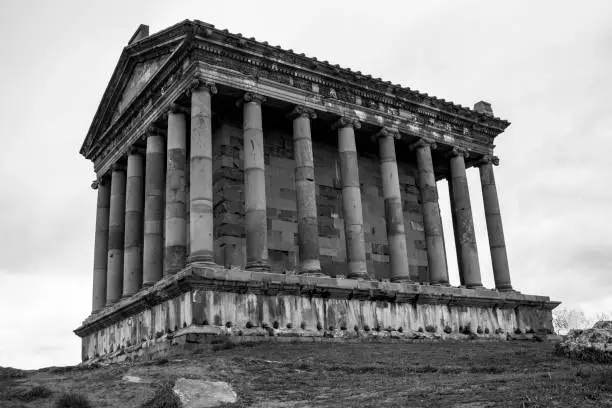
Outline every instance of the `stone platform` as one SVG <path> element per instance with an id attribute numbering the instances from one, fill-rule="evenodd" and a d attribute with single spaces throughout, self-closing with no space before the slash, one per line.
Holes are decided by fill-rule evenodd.
<path id="1" fill-rule="evenodd" d="M 408 339 L 419 337 L 445 338 L 460 333 L 473 333 L 479 336 L 504 338 L 511 333 L 553 332 L 551 310 L 559 304 L 544 296 L 525 295 L 515 292 L 374 281 L 255 272 L 217 267 L 195 267 L 191 266 L 87 318 L 75 333 L 82 338 L 82 361 L 138 357 L 154 351 L 157 355 L 176 346 L 209 341 L 211 336 L 226 335 L 235 337 L 237 341 L 255 337 L 277 337 L 307 339 L 325 338 L 358 339 L 385 337 Z"/>

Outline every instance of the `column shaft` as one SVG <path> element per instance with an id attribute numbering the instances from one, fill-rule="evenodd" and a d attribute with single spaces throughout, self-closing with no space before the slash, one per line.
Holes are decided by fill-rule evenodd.
<path id="1" fill-rule="evenodd" d="M 106 304 L 111 305 L 117 302 L 122 296 L 123 274 L 124 242 L 125 208 L 126 178 L 125 170 L 121 166 L 116 166 L 112 171 L 111 190 L 109 218 L 109 234 L 108 247 L 107 270 L 107 289 Z"/>
<path id="2" fill-rule="evenodd" d="M 444 242 L 443 230 L 438 199 L 438 192 L 435 177 L 431 149 L 431 144 L 424 141 L 417 142 L 416 150 L 418 173 L 418 182 L 421 198 L 425 234 L 429 269 L 429 280 L 431 284 L 449 285 L 449 281 Z"/>
<path id="3" fill-rule="evenodd" d="M 357 120 L 346 118 L 341 118 L 336 125 L 338 129 L 338 146 L 340 162 L 342 189 L 342 201 L 344 217 L 344 223 L 347 258 L 349 269 L 349 278 L 368 278 L 367 272 L 366 255 L 360 185 L 358 167 L 358 157 L 356 147 L 354 127 L 361 127 Z"/>
<path id="4" fill-rule="evenodd" d="M 311 133 L 310 120 L 316 118 L 315 111 L 298 105 L 291 115 L 293 119 L 293 139 L 294 143 L 295 173 L 298 227 L 299 273 L 320 273 L 321 269 L 319 257 L 318 225 L 314 168 Z"/>
<path id="5" fill-rule="evenodd" d="M 168 114 L 167 159 L 166 184 L 165 229 L 164 270 L 164 276 L 176 273 L 185 266 L 186 256 L 186 194 L 185 190 L 186 182 L 185 178 L 186 160 L 186 116 L 181 108 L 175 107 Z"/>
<path id="6" fill-rule="evenodd" d="M 495 283 L 496 288 L 501 291 L 508 290 L 512 290 L 509 268 L 503 229 L 493 168 L 493 164 L 497 161 L 497 158 L 489 158 L 479 167 L 485 214 Z"/>
<path id="7" fill-rule="evenodd" d="M 163 237 L 164 199 L 165 148 L 163 138 L 158 130 L 150 129 L 147 136 L 146 159 L 144 223 L 143 264 L 143 286 L 149 286 L 160 280 L 163 274 L 163 254 L 164 250 Z"/>
<path id="8" fill-rule="evenodd" d="M 462 264 L 461 250 L 459 226 L 458 225 L 456 215 L 456 206 L 454 201 L 452 197 L 454 196 L 453 189 L 452 177 L 449 177 L 447 182 L 449 191 L 452 225 L 453 223 L 453 234 L 455 245 L 458 267 L 459 278 L 461 286 L 465 286 L 464 270 Z"/>
<path id="9" fill-rule="evenodd" d="M 190 233 L 190 249 L 189 262 L 214 262 L 213 214 L 212 141 L 211 106 L 211 92 L 216 92 L 215 88 L 198 82 L 193 87 L 191 95 L 191 133 L 190 156 L 190 221 L 189 225 Z"/>
<path id="10" fill-rule="evenodd" d="M 452 185 L 451 192 L 452 208 L 454 221 L 456 244 L 458 240 L 459 268 L 463 275 L 465 286 L 469 288 L 482 287 L 477 248 L 472 215 L 470 199 L 465 166 L 464 153 L 455 148 L 453 154 L 450 160 L 451 180 Z"/>
<path id="11" fill-rule="evenodd" d="M 377 134 L 379 145 L 379 153 L 381 164 L 381 173 L 385 211 L 386 226 L 390 256 L 391 280 L 398 282 L 406 282 L 410 281 L 409 263 L 408 259 L 405 232 L 398 172 L 394 140 L 397 134 L 387 130 L 383 130 Z"/>
<path id="12" fill-rule="evenodd" d="M 143 198 L 144 176 L 144 159 L 141 153 L 133 150 L 128 157 L 126 191 L 125 220 L 124 250 L 123 296 L 129 296 L 140 290 L 142 283 L 142 257 L 143 217 Z"/>
<path id="13" fill-rule="evenodd" d="M 264 153 L 264 145 L 262 123 L 262 113 L 261 104 L 266 99 L 257 94 L 247 93 L 244 97 L 243 112 L 243 142 L 245 189 L 246 254 L 247 260 L 246 269 L 269 270 L 267 240 L 266 191 Z"/>
<path id="14" fill-rule="evenodd" d="M 104 308 L 106 304 L 107 276 L 108 245 L 109 235 L 109 220 L 110 190 L 108 180 L 103 179 L 98 182 L 94 182 L 93 187 L 98 189 L 97 201 L 96 220 L 94 248 L 93 282 L 92 313 Z"/>

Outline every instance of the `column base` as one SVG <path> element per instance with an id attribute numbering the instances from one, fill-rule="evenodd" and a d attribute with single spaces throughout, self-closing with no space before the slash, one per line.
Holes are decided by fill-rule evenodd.
<path id="1" fill-rule="evenodd" d="M 393 277 L 389 280 L 392 282 L 397 283 L 413 283 L 411 284 L 418 283 L 418 282 L 413 281 L 409 276 L 404 276 L 406 277 Z"/>
<path id="2" fill-rule="evenodd" d="M 366 274 L 348 274 L 347 277 L 348 279 L 363 280 L 371 280 L 371 278 Z"/>
<path id="3" fill-rule="evenodd" d="M 300 263 L 299 267 L 298 272 L 299 275 L 310 274 L 320 274 L 323 276 L 328 276 L 326 275 L 321 273 L 321 268 L 319 259 L 312 259 L 310 260 L 306 260 Z"/>
<path id="4" fill-rule="evenodd" d="M 201 256 L 197 255 L 195 256 L 191 256 L 187 259 L 187 263 L 188 265 L 195 264 L 204 264 L 210 266 L 218 265 L 215 262 L 213 257 L 207 256 Z"/>
<path id="5" fill-rule="evenodd" d="M 481 284 L 475 284 L 473 285 L 465 285 L 466 288 L 471 289 L 485 289 L 483 285 Z"/>
<path id="6" fill-rule="evenodd" d="M 512 288 L 513 287 L 509 285 L 507 286 L 500 286 L 495 288 L 497 291 L 502 292 L 513 292 L 517 293 L 519 292 Z"/>

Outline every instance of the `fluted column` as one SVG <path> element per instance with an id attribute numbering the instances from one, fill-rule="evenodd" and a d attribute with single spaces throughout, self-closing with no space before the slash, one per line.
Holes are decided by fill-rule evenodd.
<path id="1" fill-rule="evenodd" d="M 112 171 L 109 222 L 108 256 L 107 261 L 107 287 L 106 304 L 111 305 L 117 302 L 122 296 L 123 277 L 124 239 L 126 176 L 124 165 L 114 164 Z"/>
<path id="2" fill-rule="evenodd" d="M 295 174 L 298 226 L 299 273 L 320 273 L 321 269 L 319 257 L 318 226 L 316 196 L 316 188 L 314 172 L 314 165 L 310 124 L 310 120 L 317 118 L 314 110 L 301 106 L 296 106 L 290 116 L 293 120 L 293 134 L 295 163 L 296 167 Z"/>
<path id="3" fill-rule="evenodd" d="M 468 185 L 466 176 L 465 161 L 467 154 L 464 150 L 455 147 L 451 153 L 450 164 L 451 177 L 449 191 L 451 194 L 451 209 L 453 213 L 453 220 L 457 249 L 459 270 L 460 274 L 463 278 L 462 284 L 469 288 L 473 288 L 482 287 L 480 269 L 474 229 Z"/>
<path id="4" fill-rule="evenodd" d="M 133 147 L 128 155 L 127 164 L 126 199 L 125 210 L 124 257 L 123 290 L 123 297 L 129 296 L 140 290 L 142 283 L 142 263 L 143 211 L 144 163 L 143 152 Z"/>
<path id="5" fill-rule="evenodd" d="M 390 256 L 391 280 L 397 282 L 407 282 L 411 281 L 410 276 L 403 215 L 398 171 L 396 159 L 395 144 L 395 139 L 399 137 L 399 133 L 388 129 L 383 129 L 374 136 L 378 139 L 381 168 L 381 173 L 385 211 L 386 226 Z"/>
<path id="6" fill-rule="evenodd" d="M 212 141 L 211 106 L 211 95 L 217 92 L 216 87 L 212 84 L 208 84 L 197 80 L 192 84 L 191 93 L 191 132 L 190 155 L 190 221 L 189 225 L 190 231 L 190 250 L 189 263 L 203 262 L 214 263 L 213 214 Z"/>
<path id="7" fill-rule="evenodd" d="M 97 201 L 96 220 L 94 245 L 93 280 L 92 313 L 101 310 L 106 304 L 108 246 L 109 228 L 110 183 L 105 177 L 92 183 L 92 188 L 98 190 L 97 195 Z"/>
<path id="8" fill-rule="evenodd" d="M 359 121 L 354 118 L 342 117 L 332 126 L 338 130 L 338 147 L 340 163 L 342 190 L 342 200 L 344 219 L 345 238 L 349 271 L 348 278 L 368 278 L 366 259 L 365 241 L 363 227 L 363 218 L 357 154 L 354 129 L 359 129 L 361 126 Z"/>
<path id="9" fill-rule="evenodd" d="M 496 186 L 493 169 L 493 165 L 499 165 L 499 159 L 494 156 L 485 156 L 478 163 L 479 167 L 485 214 L 494 278 L 496 289 L 503 291 L 512 290 L 509 268 L 499 204 Z"/>
<path id="10" fill-rule="evenodd" d="M 265 176 L 264 149 L 262 122 L 262 113 L 261 104 L 266 100 L 263 96 L 249 92 L 244 95 L 243 102 L 243 140 L 245 191 L 246 254 L 247 260 L 246 269 L 259 270 L 269 270 L 267 240 L 266 189 Z"/>
<path id="11" fill-rule="evenodd" d="M 149 286 L 160 280 L 163 274 L 163 254 L 164 250 L 163 235 L 164 205 L 165 171 L 165 150 L 164 139 L 162 135 L 165 131 L 152 127 L 147 130 L 146 138 L 145 187 L 144 221 L 143 262 L 143 286 Z"/>
<path id="12" fill-rule="evenodd" d="M 435 144 L 421 139 L 412 146 L 416 152 L 418 172 L 418 184 L 420 192 L 426 242 L 429 271 L 429 280 L 431 284 L 448 285 L 449 281 L 445 250 L 442 224 L 438 199 L 438 193 L 433 164 L 431 150 L 436 148 Z"/>
<path id="13" fill-rule="evenodd" d="M 185 190 L 186 184 L 185 176 L 186 164 L 186 110 L 174 104 L 168 113 L 167 152 L 165 223 L 164 266 L 164 276 L 176 273 L 185 266 L 186 258 L 186 194 Z"/>

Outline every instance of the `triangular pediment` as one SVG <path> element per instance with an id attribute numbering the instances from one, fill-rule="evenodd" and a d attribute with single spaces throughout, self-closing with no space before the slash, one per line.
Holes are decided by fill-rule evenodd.
<path id="1" fill-rule="evenodd" d="M 170 55 L 164 55 L 145 61 L 136 63 L 136 64 L 129 75 L 129 79 L 127 79 L 120 96 L 117 100 L 115 107 L 112 111 L 113 112 L 111 122 L 115 121 L 135 97 L 140 92 L 168 58 Z"/>

